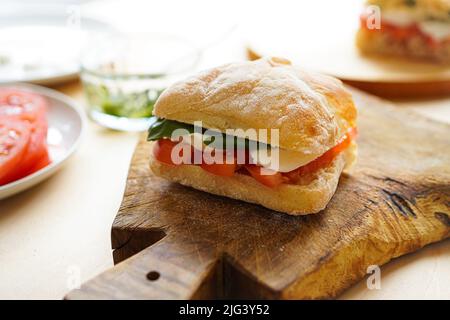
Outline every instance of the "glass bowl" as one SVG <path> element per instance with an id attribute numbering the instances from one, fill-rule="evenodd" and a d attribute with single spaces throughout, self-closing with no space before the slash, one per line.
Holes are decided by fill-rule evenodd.
<path id="1" fill-rule="evenodd" d="M 140 131 L 147 130 L 151 122 L 153 106 L 160 94 L 171 84 L 185 77 L 195 70 L 201 58 L 201 52 L 193 45 L 184 39 L 171 35 L 140 33 L 118 33 L 114 34 L 102 35 L 91 38 L 83 51 L 81 70 L 81 77 L 85 94 L 88 104 L 88 113 L 91 119 L 105 127 L 118 130 L 129 131 Z"/>

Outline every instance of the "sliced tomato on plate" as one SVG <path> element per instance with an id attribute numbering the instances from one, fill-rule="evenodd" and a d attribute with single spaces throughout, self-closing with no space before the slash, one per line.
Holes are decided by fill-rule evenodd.
<path id="1" fill-rule="evenodd" d="M 22 120 L 27 120 L 32 123 L 36 121 L 46 121 L 47 102 L 44 97 L 36 94 L 24 91 L 19 91 L 13 88 L 0 88 L 0 119 L 5 116 L 18 118 Z"/>
<path id="2" fill-rule="evenodd" d="M 30 170 L 23 175 L 25 176 L 31 174 L 45 167 L 51 163 L 51 160 L 48 152 L 46 151 L 44 155 L 34 163 L 34 166 L 30 168 Z"/>
<path id="3" fill-rule="evenodd" d="M 30 142 L 31 132 L 31 126 L 29 123 L 6 117 L 0 118 L 0 185 L 3 185 L 14 180 L 14 177 L 20 167 L 20 163 L 27 151 Z"/>
<path id="4" fill-rule="evenodd" d="M 28 149 L 22 160 L 20 165 L 20 169 L 17 173 L 16 179 L 19 179 L 25 176 L 34 172 L 33 169 L 38 162 L 42 161 L 43 158 L 48 157 L 48 151 L 46 137 L 47 139 L 47 123 L 42 121 L 37 121 L 32 124 L 30 143 Z"/>
<path id="5" fill-rule="evenodd" d="M 39 95 L 26 91 L 22 91 L 12 88 L 0 88 L 0 118 L 4 122 L 18 123 L 19 122 L 24 123 L 29 129 L 29 142 L 26 149 L 20 157 L 20 161 L 14 170 L 10 170 L 4 174 L 2 180 L 3 184 L 9 182 L 22 178 L 49 164 L 50 162 L 47 145 L 47 122 L 46 118 L 47 106 L 47 102 L 45 98 Z"/>

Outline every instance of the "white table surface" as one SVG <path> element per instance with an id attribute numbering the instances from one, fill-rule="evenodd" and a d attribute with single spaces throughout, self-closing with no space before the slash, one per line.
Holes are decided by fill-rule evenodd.
<path id="1" fill-rule="evenodd" d="M 119 207 L 124 189 L 129 164 L 138 136 L 134 133 L 122 133 L 106 130 L 89 121 L 82 144 L 72 159 L 54 176 L 37 187 L 0 202 L 0 299 L 61 299 L 75 284 L 89 279 L 113 265 L 110 241 L 110 227 Z M 450 239 L 440 243 L 431 245 L 415 253 L 398 258 L 381 268 L 381 290 L 368 290 L 365 280 L 346 291 L 341 298 L 348 299 L 450 299 Z M 399 107 L 416 110 L 428 117 L 450 124 L 450 98 L 415 101 L 400 101 Z M 242 47 L 233 42 L 233 49 L 228 41 L 210 50 L 205 60 L 206 65 L 215 64 L 219 61 L 228 61 L 242 55 Z M 80 85 L 76 81 L 56 88 L 84 104 Z M 91 12 L 101 11 L 95 3 Z M 114 19 L 114 5 L 108 14 Z M 121 11 L 118 5 L 115 12 Z M 230 54 L 224 55 L 224 50 Z"/>

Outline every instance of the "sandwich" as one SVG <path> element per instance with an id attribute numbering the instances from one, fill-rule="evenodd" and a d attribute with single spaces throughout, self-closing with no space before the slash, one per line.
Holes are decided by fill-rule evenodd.
<path id="1" fill-rule="evenodd" d="M 151 144 L 150 169 L 157 176 L 203 191 L 256 204 L 278 211 L 293 215 L 315 214 L 325 208 L 336 190 L 341 173 L 352 165 L 356 156 L 356 146 L 355 141 L 357 112 L 351 95 L 339 80 L 328 76 L 304 71 L 294 66 L 286 59 L 272 57 L 251 61 L 232 63 L 208 70 L 174 84 L 163 92 L 155 104 L 153 112 L 155 121 L 149 130 L 148 139 Z"/>
<path id="2" fill-rule="evenodd" d="M 408 57 L 446 64 L 450 63 L 450 0 L 369 0 L 365 11 L 361 16 L 361 22 L 357 37 L 357 45 L 363 53 Z"/>

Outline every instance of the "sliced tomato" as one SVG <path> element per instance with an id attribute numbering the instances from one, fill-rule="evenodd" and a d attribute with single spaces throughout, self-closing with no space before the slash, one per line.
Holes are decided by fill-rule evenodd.
<path id="1" fill-rule="evenodd" d="M 47 144 L 46 140 L 47 132 L 47 124 L 42 121 L 38 121 L 31 124 L 31 133 L 28 147 L 25 153 L 22 158 L 18 167 L 13 174 L 9 175 L 9 180 L 17 180 L 22 178 L 36 171 L 39 166 L 39 163 L 42 163 L 42 159 L 49 158 Z M 29 121 L 21 121 L 27 123 Z"/>
<path id="2" fill-rule="evenodd" d="M 38 161 L 48 154 L 47 147 L 47 125 L 45 122 L 39 121 L 32 124 L 32 133 L 30 139 L 30 144 L 26 154 L 22 160 L 21 164 L 21 168 L 24 173 L 28 172 L 35 166 Z"/>
<path id="3" fill-rule="evenodd" d="M 222 156 L 222 159 L 221 163 L 216 163 L 208 164 L 204 162 L 205 160 L 203 155 L 202 160 L 201 168 L 213 174 L 221 176 L 229 177 L 233 176 L 238 167 L 236 157 L 232 158 L 230 156 L 227 160 L 227 155 L 226 151 L 220 151 L 221 155 L 214 152 L 217 150 L 212 150 L 210 157 Z"/>
<path id="4" fill-rule="evenodd" d="M 51 160 L 48 152 L 45 152 L 45 153 L 34 165 L 25 175 L 25 176 L 33 173 L 45 167 L 51 163 Z"/>
<path id="5" fill-rule="evenodd" d="M 4 181 L 13 181 L 21 178 L 36 171 L 50 163 L 46 139 L 47 135 L 47 122 L 46 117 L 47 103 L 44 97 L 25 91 L 19 91 L 13 88 L 0 88 L 0 118 L 15 122 L 19 121 L 28 126 L 30 130 L 29 141 L 28 145 L 15 169 L 7 173 L 3 178 Z"/>
<path id="6" fill-rule="evenodd" d="M 26 152 L 23 156 L 19 167 L 15 170 L 13 174 L 9 173 L 9 179 L 14 180 L 20 179 L 31 172 L 36 165 L 36 163 L 46 156 L 48 157 L 46 138 L 47 134 L 47 123 L 46 118 L 47 102 L 42 96 L 24 91 L 19 91 L 13 88 L 0 88 L 0 118 L 4 118 L 20 120 L 29 123 L 31 127 L 31 131 L 30 142 Z"/>
<path id="7" fill-rule="evenodd" d="M 383 24 L 380 29 L 383 31 L 389 32 L 391 35 L 393 37 L 400 41 L 408 39 L 417 35 L 422 35 L 422 31 L 418 28 L 416 24 L 413 24 L 405 27 L 401 27 L 387 24 Z"/>
<path id="8" fill-rule="evenodd" d="M 153 149 L 153 154 L 156 159 L 161 162 L 171 165 L 175 165 L 175 164 L 172 160 L 172 150 L 178 142 L 174 142 L 169 139 L 159 139 L 161 140 L 157 140 Z"/>
<path id="9" fill-rule="evenodd" d="M 47 107 L 47 102 L 42 96 L 28 92 L 18 90 L 11 88 L 0 88 L 0 117 L 6 116 L 9 117 L 15 117 L 23 120 L 27 120 L 32 123 L 36 121 L 45 120 Z"/>
<path id="10" fill-rule="evenodd" d="M 252 177 L 262 184 L 271 188 L 274 188 L 286 182 L 290 182 L 294 183 L 298 181 L 302 175 L 314 172 L 329 165 L 335 158 L 340 153 L 347 148 L 356 136 L 357 132 L 356 128 L 351 128 L 337 145 L 325 153 L 320 157 L 306 165 L 287 173 L 282 173 L 269 170 L 257 165 L 251 164 L 246 164 L 242 169 L 247 171 Z M 153 150 L 153 154 L 158 161 L 171 165 L 178 165 L 172 161 L 172 150 L 179 143 L 166 139 L 161 139 L 157 141 Z M 200 164 L 202 169 L 209 172 L 220 176 L 231 177 L 239 168 L 236 157 L 233 163 L 226 163 L 225 158 L 223 163 L 206 164 L 204 162 Z M 193 159 L 193 148 L 191 148 L 191 159 Z"/>
<path id="11" fill-rule="evenodd" d="M 336 155 L 348 148 L 352 141 L 356 138 L 357 134 L 357 130 L 354 126 L 354 128 L 350 128 L 344 136 L 335 147 L 331 148 L 329 151 Z"/>
<path id="12" fill-rule="evenodd" d="M 349 147 L 353 139 L 355 139 L 357 134 L 357 129 L 352 127 L 337 145 L 326 152 L 321 156 L 313 161 L 301 167 L 290 172 L 284 173 L 282 174 L 290 180 L 290 181 L 294 183 L 298 181 L 302 175 L 310 174 L 317 171 L 322 168 L 327 167 L 336 157 L 340 153 Z"/>
<path id="13" fill-rule="evenodd" d="M 174 147 L 178 144 L 178 142 L 174 142 L 168 139 L 161 139 L 156 141 L 155 145 L 153 149 L 153 155 L 157 160 L 166 164 L 172 165 L 176 165 L 172 159 L 172 151 Z M 209 172 L 217 175 L 226 176 L 232 176 L 237 168 L 237 164 L 235 162 L 231 164 L 224 163 L 222 164 L 208 164 L 204 163 L 200 164 L 201 168 Z M 193 159 L 193 154 L 191 154 L 191 159 Z M 180 156 L 184 156 L 181 153 Z M 193 152 L 193 150 L 190 151 Z"/>
<path id="14" fill-rule="evenodd" d="M 364 13 L 360 15 L 360 27 L 364 29 L 368 29 L 367 18 L 368 20 L 368 15 Z"/>
<path id="15" fill-rule="evenodd" d="M 274 171 L 270 172 L 272 174 L 268 174 L 270 170 L 266 169 L 265 168 L 263 172 L 263 167 L 257 165 L 247 164 L 246 166 L 245 164 L 245 169 L 249 172 L 252 177 L 262 184 L 271 188 L 274 188 L 282 184 L 284 181 L 282 174 L 278 172 Z"/>
<path id="16" fill-rule="evenodd" d="M 31 131 L 31 127 L 29 123 L 23 121 L 19 121 L 15 119 L 11 119 L 7 117 L 0 118 L 0 186 L 15 180 L 13 178 L 20 166 L 21 161 L 27 151 L 30 141 Z"/>
<path id="17" fill-rule="evenodd" d="M 202 169 L 216 175 L 222 176 L 229 177 L 233 176 L 238 167 L 236 163 L 229 164 L 225 163 L 221 164 L 207 164 L 203 163 L 200 165 Z"/>

